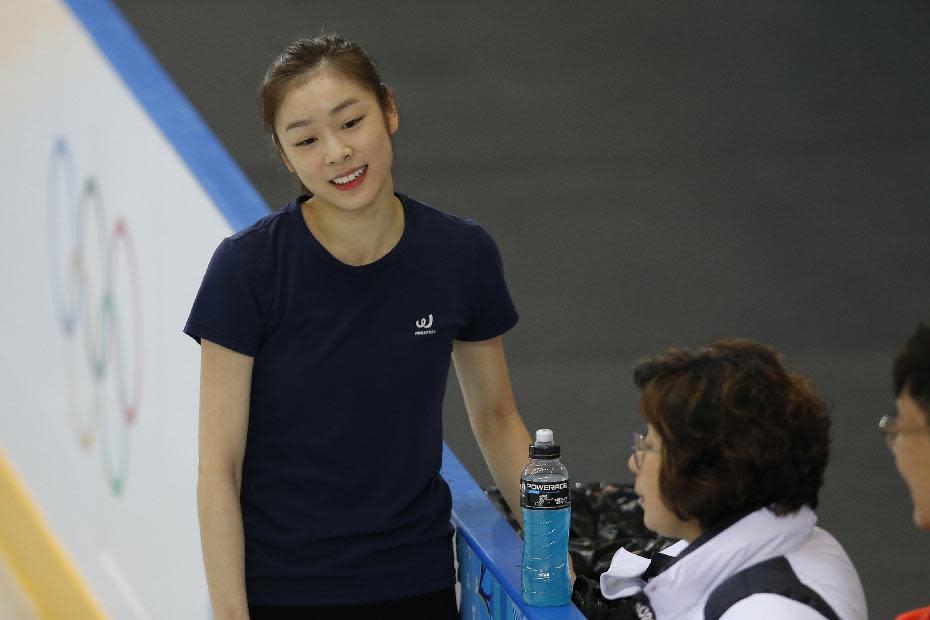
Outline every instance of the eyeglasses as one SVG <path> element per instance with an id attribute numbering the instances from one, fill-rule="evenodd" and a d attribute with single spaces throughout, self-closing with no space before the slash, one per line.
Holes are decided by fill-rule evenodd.
<path id="1" fill-rule="evenodd" d="M 645 443 L 645 438 L 643 434 L 634 432 L 632 435 L 632 441 L 631 450 L 637 470 L 641 469 L 643 465 L 646 452 L 660 452 L 657 448 L 650 446 Z"/>
<path id="2" fill-rule="evenodd" d="M 898 427 L 896 417 L 893 413 L 882 417 L 879 422 L 878 427 L 879 431 L 883 434 L 890 449 L 893 449 L 894 443 L 897 435 L 930 433 L 930 428 L 925 426 L 921 427 Z"/>

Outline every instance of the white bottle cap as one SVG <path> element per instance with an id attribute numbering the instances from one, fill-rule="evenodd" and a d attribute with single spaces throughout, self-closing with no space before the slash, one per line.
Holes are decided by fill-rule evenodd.
<path id="1" fill-rule="evenodd" d="M 537 444 L 544 443 L 552 443 L 554 440 L 554 435 L 552 429 L 538 429 L 536 432 L 536 440 L 535 440 Z"/>

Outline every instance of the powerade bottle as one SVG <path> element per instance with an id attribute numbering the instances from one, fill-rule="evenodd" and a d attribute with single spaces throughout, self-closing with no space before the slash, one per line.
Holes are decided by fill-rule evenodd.
<path id="1" fill-rule="evenodd" d="M 524 470 L 521 479 L 521 506 L 524 530 L 524 546 L 522 562 L 522 595 L 527 604 L 538 606 L 558 606 L 568 604 L 571 596 L 572 586 L 568 569 L 568 543 L 570 524 L 570 510 L 569 475 L 564 465 L 559 460 L 561 447 L 553 441 L 553 430 L 540 428 L 536 433 L 536 442 L 529 446 L 530 461 Z"/>

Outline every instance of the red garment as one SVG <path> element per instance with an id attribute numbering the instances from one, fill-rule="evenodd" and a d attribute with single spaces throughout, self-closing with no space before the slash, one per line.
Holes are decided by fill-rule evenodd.
<path id="1" fill-rule="evenodd" d="M 930 620 L 930 606 L 917 609 L 898 615 L 895 620 Z"/>

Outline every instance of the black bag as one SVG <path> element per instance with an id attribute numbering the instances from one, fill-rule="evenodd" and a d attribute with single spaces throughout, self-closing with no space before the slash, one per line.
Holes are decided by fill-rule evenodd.
<path id="1" fill-rule="evenodd" d="M 601 594 L 598 584 L 584 575 L 579 575 L 574 582 L 571 600 L 588 620 L 639 620 L 632 599 L 624 598 L 613 600 L 607 600 Z"/>

